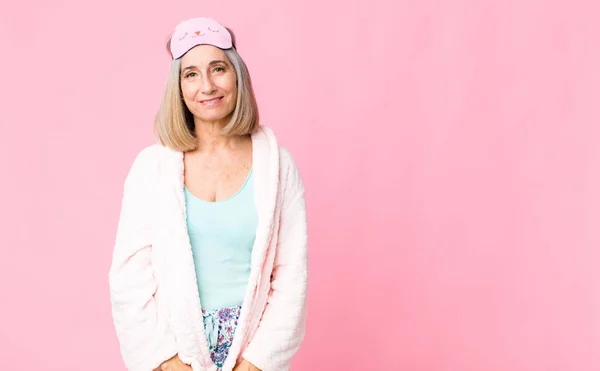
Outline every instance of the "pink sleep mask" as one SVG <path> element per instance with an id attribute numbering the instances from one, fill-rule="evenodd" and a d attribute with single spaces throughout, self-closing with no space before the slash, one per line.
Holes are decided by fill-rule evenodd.
<path id="1" fill-rule="evenodd" d="M 170 49 L 173 59 L 179 58 L 192 48 L 198 45 L 205 44 L 212 45 L 221 49 L 230 49 L 233 45 L 231 34 L 226 28 L 211 18 L 200 17 L 183 21 L 177 25 L 171 38 Z"/>

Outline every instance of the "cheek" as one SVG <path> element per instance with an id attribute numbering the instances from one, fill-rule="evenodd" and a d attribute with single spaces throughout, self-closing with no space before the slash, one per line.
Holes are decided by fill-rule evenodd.
<path id="1" fill-rule="evenodd" d="M 227 78 L 225 78 L 221 81 L 221 85 L 222 89 L 226 91 L 231 95 L 236 95 L 237 93 L 237 85 L 235 77 L 227 76 Z"/>
<path id="2" fill-rule="evenodd" d="M 238 93 L 237 84 L 235 80 L 231 83 L 230 87 L 230 91 L 233 102 L 234 102 L 234 104 L 237 99 L 237 91 Z"/>
<path id="3" fill-rule="evenodd" d="M 193 86 L 190 84 L 182 84 L 181 86 L 181 90 L 183 98 L 186 100 L 193 100 L 195 95 Z"/>
<path id="4" fill-rule="evenodd" d="M 237 86 L 234 84 L 231 90 L 231 96 L 234 103 L 237 99 Z"/>

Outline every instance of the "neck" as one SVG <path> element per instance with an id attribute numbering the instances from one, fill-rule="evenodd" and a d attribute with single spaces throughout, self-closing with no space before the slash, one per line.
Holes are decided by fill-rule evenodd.
<path id="1" fill-rule="evenodd" d="M 228 148 L 234 148 L 239 144 L 242 137 L 238 136 L 226 136 L 221 134 L 221 131 L 225 125 L 222 121 L 212 122 L 208 122 L 197 120 L 195 120 L 195 132 L 198 145 L 196 151 L 201 152 L 212 152 Z"/>

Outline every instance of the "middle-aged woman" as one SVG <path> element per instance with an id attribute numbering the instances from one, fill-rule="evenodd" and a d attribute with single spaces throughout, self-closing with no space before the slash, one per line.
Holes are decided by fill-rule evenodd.
<path id="1" fill-rule="evenodd" d="M 155 123 L 157 143 L 140 150 L 125 179 L 121 209 L 109 278 L 113 318 L 124 362 L 131 371 L 179 370 L 208 371 L 287 370 L 304 337 L 306 316 L 307 272 L 307 237 L 304 188 L 296 166 L 289 152 L 279 146 L 272 130 L 258 124 L 258 111 L 248 71 L 237 51 L 230 31 L 211 18 L 193 18 L 179 23 L 167 45 L 173 59 L 165 92 Z"/>

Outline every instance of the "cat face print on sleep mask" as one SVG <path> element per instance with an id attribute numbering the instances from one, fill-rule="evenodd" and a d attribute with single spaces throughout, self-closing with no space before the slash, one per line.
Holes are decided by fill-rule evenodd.
<path id="1" fill-rule="evenodd" d="M 177 25 L 171 38 L 170 49 L 173 59 L 179 58 L 192 48 L 198 45 L 206 44 L 215 46 L 221 49 L 229 49 L 233 47 L 232 36 L 226 28 L 211 18 L 200 17 L 190 19 L 183 21 Z"/>

